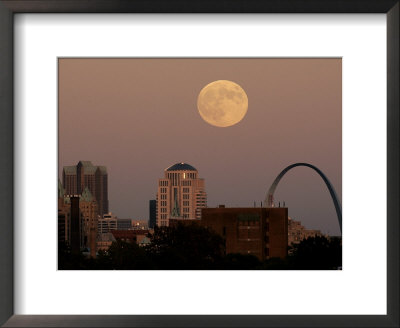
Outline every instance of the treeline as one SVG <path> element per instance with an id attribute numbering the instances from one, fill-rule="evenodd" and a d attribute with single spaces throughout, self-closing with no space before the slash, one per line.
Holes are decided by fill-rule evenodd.
<path id="1" fill-rule="evenodd" d="M 95 259 L 86 257 L 82 254 L 74 256 L 66 245 L 59 245 L 58 262 L 60 270 L 257 270 L 261 269 L 274 270 L 326 270 L 339 268 L 342 264 L 342 248 L 340 239 L 329 240 L 324 237 L 309 238 L 289 249 L 289 255 L 285 260 L 279 259 L 271 259 L 263 262 L 253 255 L 233 254 L 225 254 L 225 246 L 223 238 L 203 227 L 195 225 L 179 225 L 175 227 L 164 227 L 156 228 L 153 235 L 149 235 L 151 242 L 148 246 L 140 247 L 134 243 L 129 243 L 119 240 L 113 242 L 107 252 L 99 251 Z"/>

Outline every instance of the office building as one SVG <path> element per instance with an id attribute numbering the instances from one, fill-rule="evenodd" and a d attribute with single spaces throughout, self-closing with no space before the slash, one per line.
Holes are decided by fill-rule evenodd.
<path id="1" fill-rule="evenodd" d="M 117 217 L 112 214 L 113 213 L 107 213 L 109 214 L 104 214 L 103 217 L 98 219 L 98 234 L 110 233 L 111 231 L 119 229 L 118 228 Z"/>
<path id="2" fill-rule="evenodd" d="M 323 236 L 323 235 L 320 230 L 311 230 L 307 229 L 302 225 L 300 221 L 296 221 L 290 218 L 288 218 L 288 245 L 299 244 L 301 241 L 310 237 Z"/>
<path id="3" fill-rule="evenodd" d="M 155 200 L 150 200 L 149 203 L 149 222 L 148 224 L 149 228 L 153 229 L 156 224 L 157 216 L 157 201 Z"/>
<path id="4" fill-rule="evenodd" d="M 79 196 L 75 195 L 77 196 L 71 196 L 70 199 L 70 225 L 71 235 L 70 239 L 71 253 L 75 255 L 79 254 L 80 252 L 81 240 L 81 218 L 79 206 Z"/>
<path id="5" fill-rule="evenodd" d="M 68 214 L 59 210 L 58 211 L 58 247 L 63 246 L 67 244 L 69 234 L 68 227 L 68 222 L 69 222 L 68 218 Z"/>
<path id="6" fill-rule="evenodd" d="M 81 161 L 75 166 L 63 166 L 63 185 L 66 195 L 73 195 L 82 194 L 86 187 L 87 187 L 98 203 L 98 210 L 101 215 L 108 213 L 108 176 L 106 166 L 95 166 L 89 161 Z"/>
<path id="7" fill-rule="evenodd" d="M 288 208 L 226 208 L 222 205 L 218 208 L 206 208 L 202 210 L 202 219 L 196 222 L 201 225 L 220 235 L 224 240 L 227 254 L 232 253 L 250 254 L 255 256 L 262 260 L 273 258 L 284 258 L 287 256 L 288 236 Z"/>
<path id="8" fill-rule="evenodd" d="M 96 245 L 98 213 L 98 206 L 96 201 L 86 186 L 81 195 L 66 195 L 61 183 L 59 181 L 58 192 L 58 238 L 59 244 L 66 243 L 64 244 L 72 245 L 72 215 L 72 206 L 71 199 L 77 199 L 77 203 L 79 208 L 79 244 L 80 249 L 85 248 L 90 248 L 90 257 L 95 257 L 96 253 Z"/>
<path id="9" fill-rule="evenodd" d="M 198 171 L 192 166 L 186 163 L 178 163 L 169 167 L 164 170 L 164 178 L 159 179 L 156 203 L 156 224 L 159 226 L 168 226 L 169 220 L 171 218 L 193 219 L 194 218 L 201 219 L 201 209 L 207 208 L 207 195 L 205 191 L 205 180 L 198 177 Z"/>
<path id="10" fill-rule="evenodd" d="M 99 217 L 98 206 L 97 202 L 87 187 L 86 186 L 80 197 L 79 205 L 81 212 L 83 223 L 83 247 L 90 248 L 90 256 L 94 258 L 96 255 L 96 244 L 98 229 L 98 221 Z"/>
<path id="11" fill-rule="evenodd" d="M 59 247 L 61 246 L 65 246 L 69 244 L 70 236 L 70 228 L 69 224 L 70 220 L 70 205 L 65 203 L 65 192 L 60 180 L 58 182 L 58 243 Z"/>
<path id="12" fill-rule="evenodd" d="M 117 230 L 131 230 L 132 228 L 132 219 L 123 219 L 117 218 Z"/>

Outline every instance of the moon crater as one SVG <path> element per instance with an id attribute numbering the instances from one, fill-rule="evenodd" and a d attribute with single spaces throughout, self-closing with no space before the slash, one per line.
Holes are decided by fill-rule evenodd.
<path id="1" fill-rule="evenodd" d="M 198 97 L 197 106 L 201 117 L 208 123 L 214 126 L 221 127 L 226 127 L 234 125 L 241 121 L 247 112 L 248 106 L 248 99 L 244 90 L 237 84 L 231 81 L 225 80 L 220 80 L 209 83 L 201 90 Z"/>

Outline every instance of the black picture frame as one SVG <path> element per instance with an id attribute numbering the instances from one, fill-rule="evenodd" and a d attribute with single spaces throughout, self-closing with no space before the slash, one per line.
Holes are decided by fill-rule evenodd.
<path id="1" fill-rule="evenodd" d="M 399 327 L 399 183 L 399 148 L 399 27 L 399 0 L 218 0 L 88 0 L 37 0 L 0 0 L 0 214 L 0 324 L 6 327 L 237 327 Z M 14 315 L 13 278 L 13 210 L 14 202 L 13 187 L 14 179 L 13 74 L 13 19 L 15 13 L 385 13 L 387 17 L 387 242 L 387 315 L 294 315 L 290 316 L 276 315 L 237 316 L 209 315 L 155 315 L 151 316 L 141 315 L 96 316 L 78 315 Z"/>

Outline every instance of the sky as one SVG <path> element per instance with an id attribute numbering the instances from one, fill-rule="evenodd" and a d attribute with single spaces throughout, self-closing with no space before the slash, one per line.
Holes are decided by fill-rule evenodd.
<path id="1" fill-rule="evenodd" d="M 149 200 L 156 197 L 158 179 L 164 177 L 164 169 L 177 162 L 185 162 L 195 167 L 205 182 L 209 208 L 222 204 L 231 207 L 259 207 L 276 176 L 288 165 L 298 162 L 310 163 L 322 170 L 333 185 L 341 201 L 342 187 L 342 59 L 330 58 L 318 59 L 228 58 L 119 58 L 89 59 L 65 58 L 59 60 L 59 177 L 62 181 L 62 166 L 75 165 L 81 160 L 89 160 L 95 165 L 106 166 L 108 171 L 109 210 L 119 217 L 147 220 L 149 216 Z M 307 167 L 296 167 L 287 173 L 278 185 L 274 196 L 276 203 L 285 201 L 290 217 L 301 222 L 308 229 L 318 229 L 331 235 L 339 235 L 340 231 L 334 206 L 326 186 L 317 173 Z M 209 124 L 202 119 L 197 108 L 197 98 L 203 87 L 216 80 L 230 80 L 241 86 L 248 96 L 248 110 L 241 122 L 229 127 L 217 127 Z"/>

